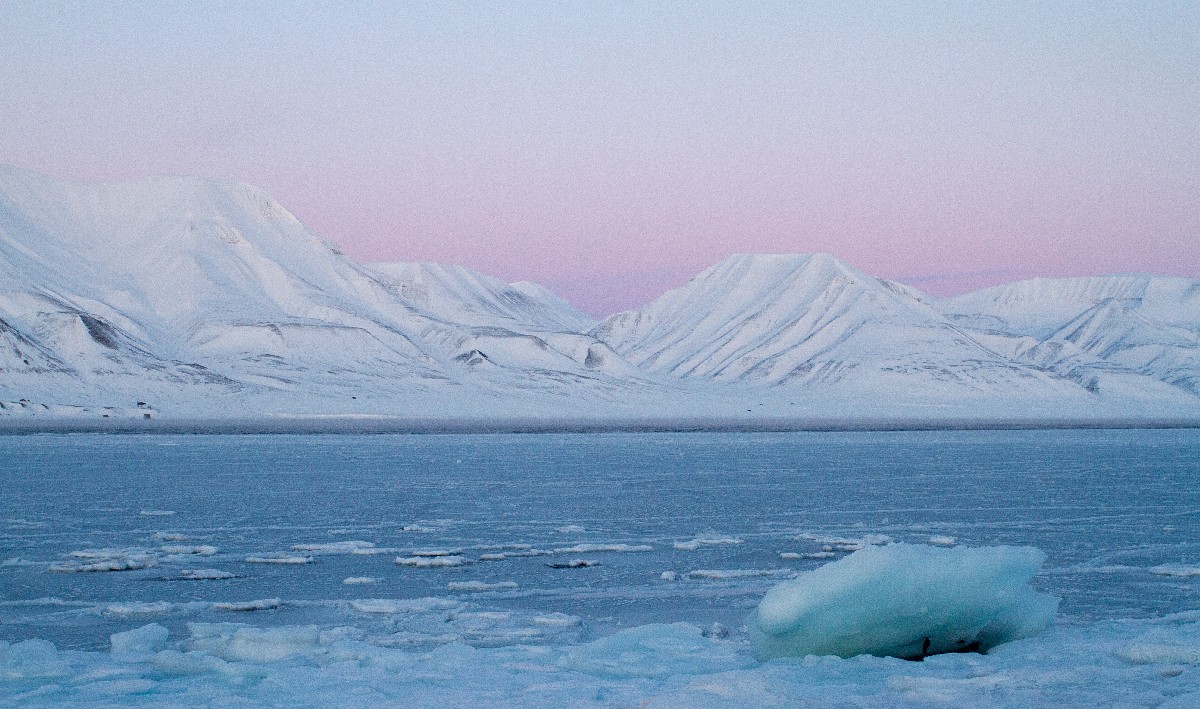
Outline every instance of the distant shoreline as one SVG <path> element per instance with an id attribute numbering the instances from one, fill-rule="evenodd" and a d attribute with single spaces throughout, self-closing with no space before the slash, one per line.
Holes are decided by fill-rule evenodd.
<path id="1" fill-rule="evenodd" d="M 0 418 L 0 436 L 13 435 L 105 433 L 122 434 L 260 435 L 265 434 L 527 434 L 550 433 L 735 433 L 933 431 L 1002 430 L 1121 429 L 1200 429 L 1200 418 L 1163 417 L 1097 418 L 957 418 L 935 419 L 892 417 L 855 417 L 767 418 L 752 420 L 684 418 L 608 419 L 546 419 L 524 418 L 498 419 L 433 419 L 384 416 L 313 416 L 225 419 L 92 420 L 40 417 Z"/>

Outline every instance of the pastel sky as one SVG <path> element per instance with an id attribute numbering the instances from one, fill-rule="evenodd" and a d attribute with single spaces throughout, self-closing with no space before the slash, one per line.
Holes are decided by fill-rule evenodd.
<path id="1" fill-rule="evenodd" d="M 0 3 L 0 161 L 70 179 L 119 180 L 164 173 L 205 175 L 257 184 L 359 261 L 415 260 L 457 263 L 506 279 L 539 281 L 596 315 L 642 304 L 733 252 L 828 252 L 875 274 L 944 294 L 1036 275 L 1079 275 L 1134 271 L 1200 276 L 1200 2 L 680 2 L 309 3 L 295 2 L 38 2 Z"/>

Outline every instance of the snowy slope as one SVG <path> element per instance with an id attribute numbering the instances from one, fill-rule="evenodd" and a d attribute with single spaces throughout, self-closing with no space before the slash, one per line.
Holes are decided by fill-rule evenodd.
<path id="1" fill-rule="evenodd" d="M 370 263 L 365 268 L 387 287 L 409 302 L 447 320 L 477 326 L 506 326 L 522 332 L 584 332 L 595 324 L 592 319 L 546 289 L 528 282 L 510 284 L 460 266 L 426 263 Z"/>
<path id="2" fill-rule="evenodd" d="M 1016 363 L 982 345 L 929 305 L 921 294 L 908 287 L 875 279 L 828 255 L 735 255 L 641 309 L 611 316 L 592 331 L 629 360 L 649 370 L 679 377 L 797 387 L 831 386 L 851 393 L 883 388 L 929 396 L 995 393 L 1021 393 L 1039 396 L 1073 392 L 1077 384 Z"/>
<path id="3" fill-rule="evenodd" d="M 557 335 L 573 318 L 589 322 L 563 305 L 509 288 L 486 291 L 498 305 L 507 297 L 509 310 L 491 315 L 468 308 L 461 289 L 428 290 L 411 300 L 396 288 L 396 278 L 384 279 L 348 260 L 331 244 L 310 232 L 284 208 L 255 187 L 194 178 L 162 178 L 126 184 L 71 184 L 13 168 L 0 168 L 0 401 L 39 391 L 56 397 L 87 390 L 140 399 L 187 401 L 207 396 L 226 397 L 251 413 L 272 405 L 301 410 L 326 407 L 323 396 L 349 402 L 361 394 L 381 401 L 385 409 L 403 408 L 397 393 L 433 392 L 466 400 L 518 390 L 557 394 L 617 391 L 627 384 L 607 375 L 588 352 L 610 353 L 607 347 L 581 334 Z M 564 342 L 558 347 L 525 330 L 544 331 Z M 471 364 L 474 352 L 491 366 L 488 372 Z M 241 400 L 280 394 L 269 403 Z"/>
<path id="4" fill-rule="evenodd" d="M 1078 376 L 1085 361 L 1097 387 L 1102 377 L 1132 381 L 1134 374 L 1200 395 L 1200 280 L 1142 275 L 1119 275 L 1102 277 L 1059 279 L 1034 279 L 940 300 L 936 306 L 959 324 L 1000 345 L 1006 339 L 1013 356 L 1021 361 L 1034 362 L 1053 370 Z"/>

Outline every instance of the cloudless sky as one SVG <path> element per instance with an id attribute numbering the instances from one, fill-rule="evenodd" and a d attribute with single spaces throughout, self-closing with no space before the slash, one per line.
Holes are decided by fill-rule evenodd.
<path id="1" fill-rule="evenodd" d="M 942 294 L 1038 275 L 1084 275 L 1138 270 L 1200 277 L 1200 2 L 728 2 L 426 2 L 66 2 L 31 0 L 0 3 L 0 161 L 70 179 L 123 180 L 158 174 L 196 174 L 257 184 L 358 261 L 415 260 L 457 263 L 506 279 L 539 281 L 596 315 L 637 306 L 734 252 L 829 252 L 869 272 Z"/>

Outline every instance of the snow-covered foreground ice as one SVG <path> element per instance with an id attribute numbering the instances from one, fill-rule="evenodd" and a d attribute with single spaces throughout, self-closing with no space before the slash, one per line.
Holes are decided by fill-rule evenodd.
<path id="1" fill-rule="evenodd" d="M 1196 706 L 1200 683 L 1200 488 L 1200 434 L 1181 430 L 768 434 L 618 434 L 490 436 L 32 436 L 0 439 L 0 705 L 33 706 L 722 706 Z M 906 544 L 926 559 L 1003 546 L 1041 548 L 1048 558 L 1029 586 L 1063 600 L 1054 624 L 1042 633 L 976 654 L 937 655 L 919 663 L 877 657 L 754 659 L 747 620 L 773 588 L 826 568 L 898 547 Z"/>
<path id="2" fill-rule="evenodd" d="M 1200 706 L 1200 617 L 1188 614 L 1151 621 L 1107 621 L 1084 626 L 1060 626 L 1040 636 L 1003 645 L 988 654 L 939 655 L 918 663 L 866 655 L 853 658 L 821 657 L 755 663 L 736 640 L 708 638 L 699 627 L 685 623 L 640 625 L 585 643 L 567 645 L 519 643 L 501 647 L 476 647 L 455 641 L 421 652 L 380 646 L 352 627 L 285 626 L 264 628 L 241 624 L 194 624 L 179 638 L 162 625 L 151 624 L 113 635 L 109 652 L 60 651 L 47 641 L 0 642 L 0 702 L 26 707 L 184 706 L 489 707 L 920 707 L 1082 707 L 1107 706 L 1182 709 Z"/>

